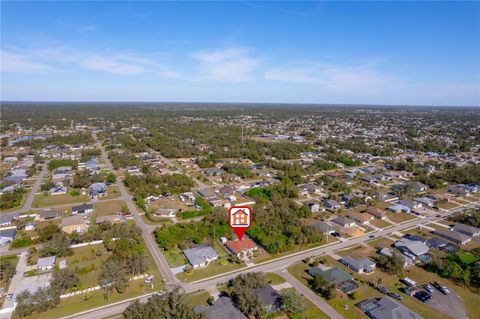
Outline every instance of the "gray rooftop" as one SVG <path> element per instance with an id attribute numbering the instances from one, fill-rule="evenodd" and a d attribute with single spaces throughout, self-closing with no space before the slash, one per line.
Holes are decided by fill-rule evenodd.
<path id="1" fill-rule="evenodd" d="M 247 319 L 239 310 L 235 308 L 230 298 L 226 297 L 222 297 L 213 302 L 211 307 L 199 306 L 195 307 L 195 311 L 201 313 L 205 313 L 207 319 L 221 319 L 225 318 L 232 319 Z"/>
<path id="2" fill-rule="evenodd" d="M 50 267 L 54 265 L 56 257 L 54 256 L 50 256 L 52 257 L 48 257 L 38 258 L 37 265 L 37 267 L 41 268 L 44 267 Z"/>
<path id="3" fill-rule="evenodd" d="M 370 317 L 378 319 L 423 319 L 423 318 L 408 308 L 401 304 L 388 297 L 384 297 L 376 303 L 379 306 L 369 311 Z"/>
<path id="4" fill-rule="evenodd" d="M 184 253 L 191 265 L 196 265 L 204 263 L 207 259 L 210 259 L 218 257 L 218 255 L 214 249 L 210 246 L 199 246 L 197 247 L 184 250 Z"/>
<path id="5" fill-rule="evenodd" d="M 395 247 L 402 249 L 408 249 L 409 251 L 417 256 L 419 256 L 427 253 L 429 249 L 423 242 L 418 241 L 410 240 L 406 238 L 402 238 L 395 243 Z"/>

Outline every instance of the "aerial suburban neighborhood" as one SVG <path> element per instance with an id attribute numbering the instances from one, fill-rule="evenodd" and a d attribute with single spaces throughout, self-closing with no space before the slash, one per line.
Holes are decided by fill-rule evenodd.
<path id="1" fill-rule="evenodd" d="M 479 118 L 478 110 L 440 111 L 434 125 L 421 110 L 399 111 L 392 109 L 352 109 L 306 108 L 300 118 L 294 109 L 268 109 L 270 115 L 252 115 L 248 107 L 217 106 L 200 111 L 179 106 L 175 114 L 160 106 L 153 111 L 146 107 L 124 108 L 125 118 L 112 118 L 114 106 L 106 106 L 100 111 L 89 104 L 53 123 L 41 117 L 27 122 L 28 112 L 56 112 L 60 106 L 26 106 L 11 104 L 4 110 L 2 144 L 1 244 L 2 258 L 2 316 L 53 318 L 86 312 L 91 318 L 104 316 L 109 305 L 120 301 L 123 315 L 130 319 L 160 300 L 180 299 L 193 316 L 212 318 L 284 317 L 329 318 L 474 318 L 478 314 L 480 261 Z M 237 206 L 252 208 L 252 224 L 241 241 L 228 225 L 227 211 Z M 456 121 L 471 129 L 468 137 L 456 130 Z M 211 123 L 212 112 L 224 113 L 224 121 Z M 234 217 L 234 222 L 245 223 L 245 212 L 241 209 Z M 443 132 L 425 139 L 421 132 L 436 132 L 435 126 L 441 127 Z M 399 120 L 411 123 L 392 132 L 391 127 Z M 358 119 L 376 117 L 376 124 Z M 131 303 L 137 298 L 144 303 Z"/>
<path id="2" fill-rule="evenodd" d="M 0 0 L 0 319 L 480 319 L 480 1 L 334 1 L 330 0 L 234 1 L 176 0 L 68 1 Z"/>

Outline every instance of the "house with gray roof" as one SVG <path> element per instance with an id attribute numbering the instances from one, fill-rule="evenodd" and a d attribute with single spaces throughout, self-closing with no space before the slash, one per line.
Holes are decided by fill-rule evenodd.
<path id="1" fill-rule="evenodd" d="M 88 204 L 84 203 L 84 204 L 77 206 L 72 207 L 72 214 L 88 214 L 93 213 L 94 209 L 92 204 Z"/>
<path id="2" fill-rule="evenodd" d="M 209 263 L 218 259 L 218 255 L 212 247 L 208 245 L 200 245 L 193 248 L 187 249 L 183 251 L 187 259 L 193 268 L 200 268 L 208 266 Z"/>
<path id="3" fill-rule="evenodd" d="M 322 233 L 322 234 L 327 235 L 331 234 L 336 231 L 335 230 L 335 229 L 326 223 L 322 221 L 319 221 L 315 223 L 310 226 Z"/>
<path id="4" fill-rule="evenodd" d="M 0 246 L 2 246 L 12 242 L 16 234 L 16 230 L 14 229 L 6 229 L 8 230 L 4 230 L 0 231 Z"/>
<path id="5" fill-rule="evenodd" d="M 56 258 L 55 256 L 52 256 L 48 257 L 38 258 L 37 265 L 37 269 L 43 271 L 53 269 L 53 267 L 55 263 Z"/>
<path id="6" fill-rule="evenodd" d="M 451 230 L 464 234 L 468 236 L 472 236 L 472 237 L 476 236 L 480 236 L 480 228 L 475 227 L 463 224 L 458 223 L 454 225 Z"/>
<path id="7" fill-rule="evenodd" d="M 423 318 L 402 304 L 397 302 L 389 297 L 384 297 L 381 299 L 368 299 L 362 302 L 357 305 L 366 315 L 373 319 L 423 319 Z"/>
<path id="8" fill-rule="evenodd" d="M 351 227 L 355 225 L 355 221 L 347 217 L 342 216 L 338 216 L 332 220 L 332 222 L 345 228 L 347 228 Z"/>
<path id="9" fill-rule="evenodd" d="M 269 313 L 271 313 L 279 310 L 280 308 L 280 297 L 276 290 L 270 285 L 266 285 L 266 286 L 260 288 L 254 289 L 254 292 L 263 305 L 265 310 Z"/>
<path id="10" fill-rule="evenodd" d="M 210 307 L 202 306 L 197 306 L 193 309 L 198 313 L 204 313 L 207 319 L 218 319 L 222 318 L 237 319 L 247 319 L 233 304 L 231 299 L 227 297 L 221 297 L 214 301 Z"/>
<path id="11" fill-rule="evenodd" d="M 12 213 L 10 214 L 1 214 L 0 217 L 0 227 L 9 226 L 13 223 L 13 221 L 19 218 L 19 213 Z"/>
<path id="12" fill-rule="evenodd" d="M 61 214 L 59 211 L 49 210 L 45 210 L 41 212 L 40 212 L 39 216 L 40 220 L 44 221 L 47 220 L 58 218 L 62 215 Z"/>
<path id="13" fill-rule="evenodd" d="M 369 274 L 374 272 L 376 267 L 376 263 L 368 258 L 363 257 L 358 259 L 355 259 L 349 256 L 340 259 L 340 262 L 349 268 L 358 273 L 364 273 Z"/>
<path id="14" fill-rule="evenodd" d="M 426 244 L 420 241 L 412 240 L 405 238 L 403 238 L 399 240 L 394 244 L 396 248 L 409 257 L 413 259 L 416 257 L 423 255 L 427 253 L 429 249 L 427 245 Z"/>

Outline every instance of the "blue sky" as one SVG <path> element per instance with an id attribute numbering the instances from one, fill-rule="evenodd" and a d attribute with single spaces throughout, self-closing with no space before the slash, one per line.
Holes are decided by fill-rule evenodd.
<path id="1" fill-rule="evenodd" d="M 170 101 L 351 103 L 429 105 L 480 105 L 480 2 L 207 2 L 2 2 L 1 7 L 1 100 L 81 101 Z"/>

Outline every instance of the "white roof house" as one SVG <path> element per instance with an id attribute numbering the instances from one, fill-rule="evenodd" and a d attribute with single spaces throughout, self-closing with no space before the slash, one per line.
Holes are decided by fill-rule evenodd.
<path id="1" fill-rule="evenodd" d="M 53 269 L 54 264 L 55 264 L 56 257 L 54 256 L 50 256 L 52 257 L 47 257 L 39 258 L 37 262 L 37 269 L 42 270 L 46 270 Z"/>

